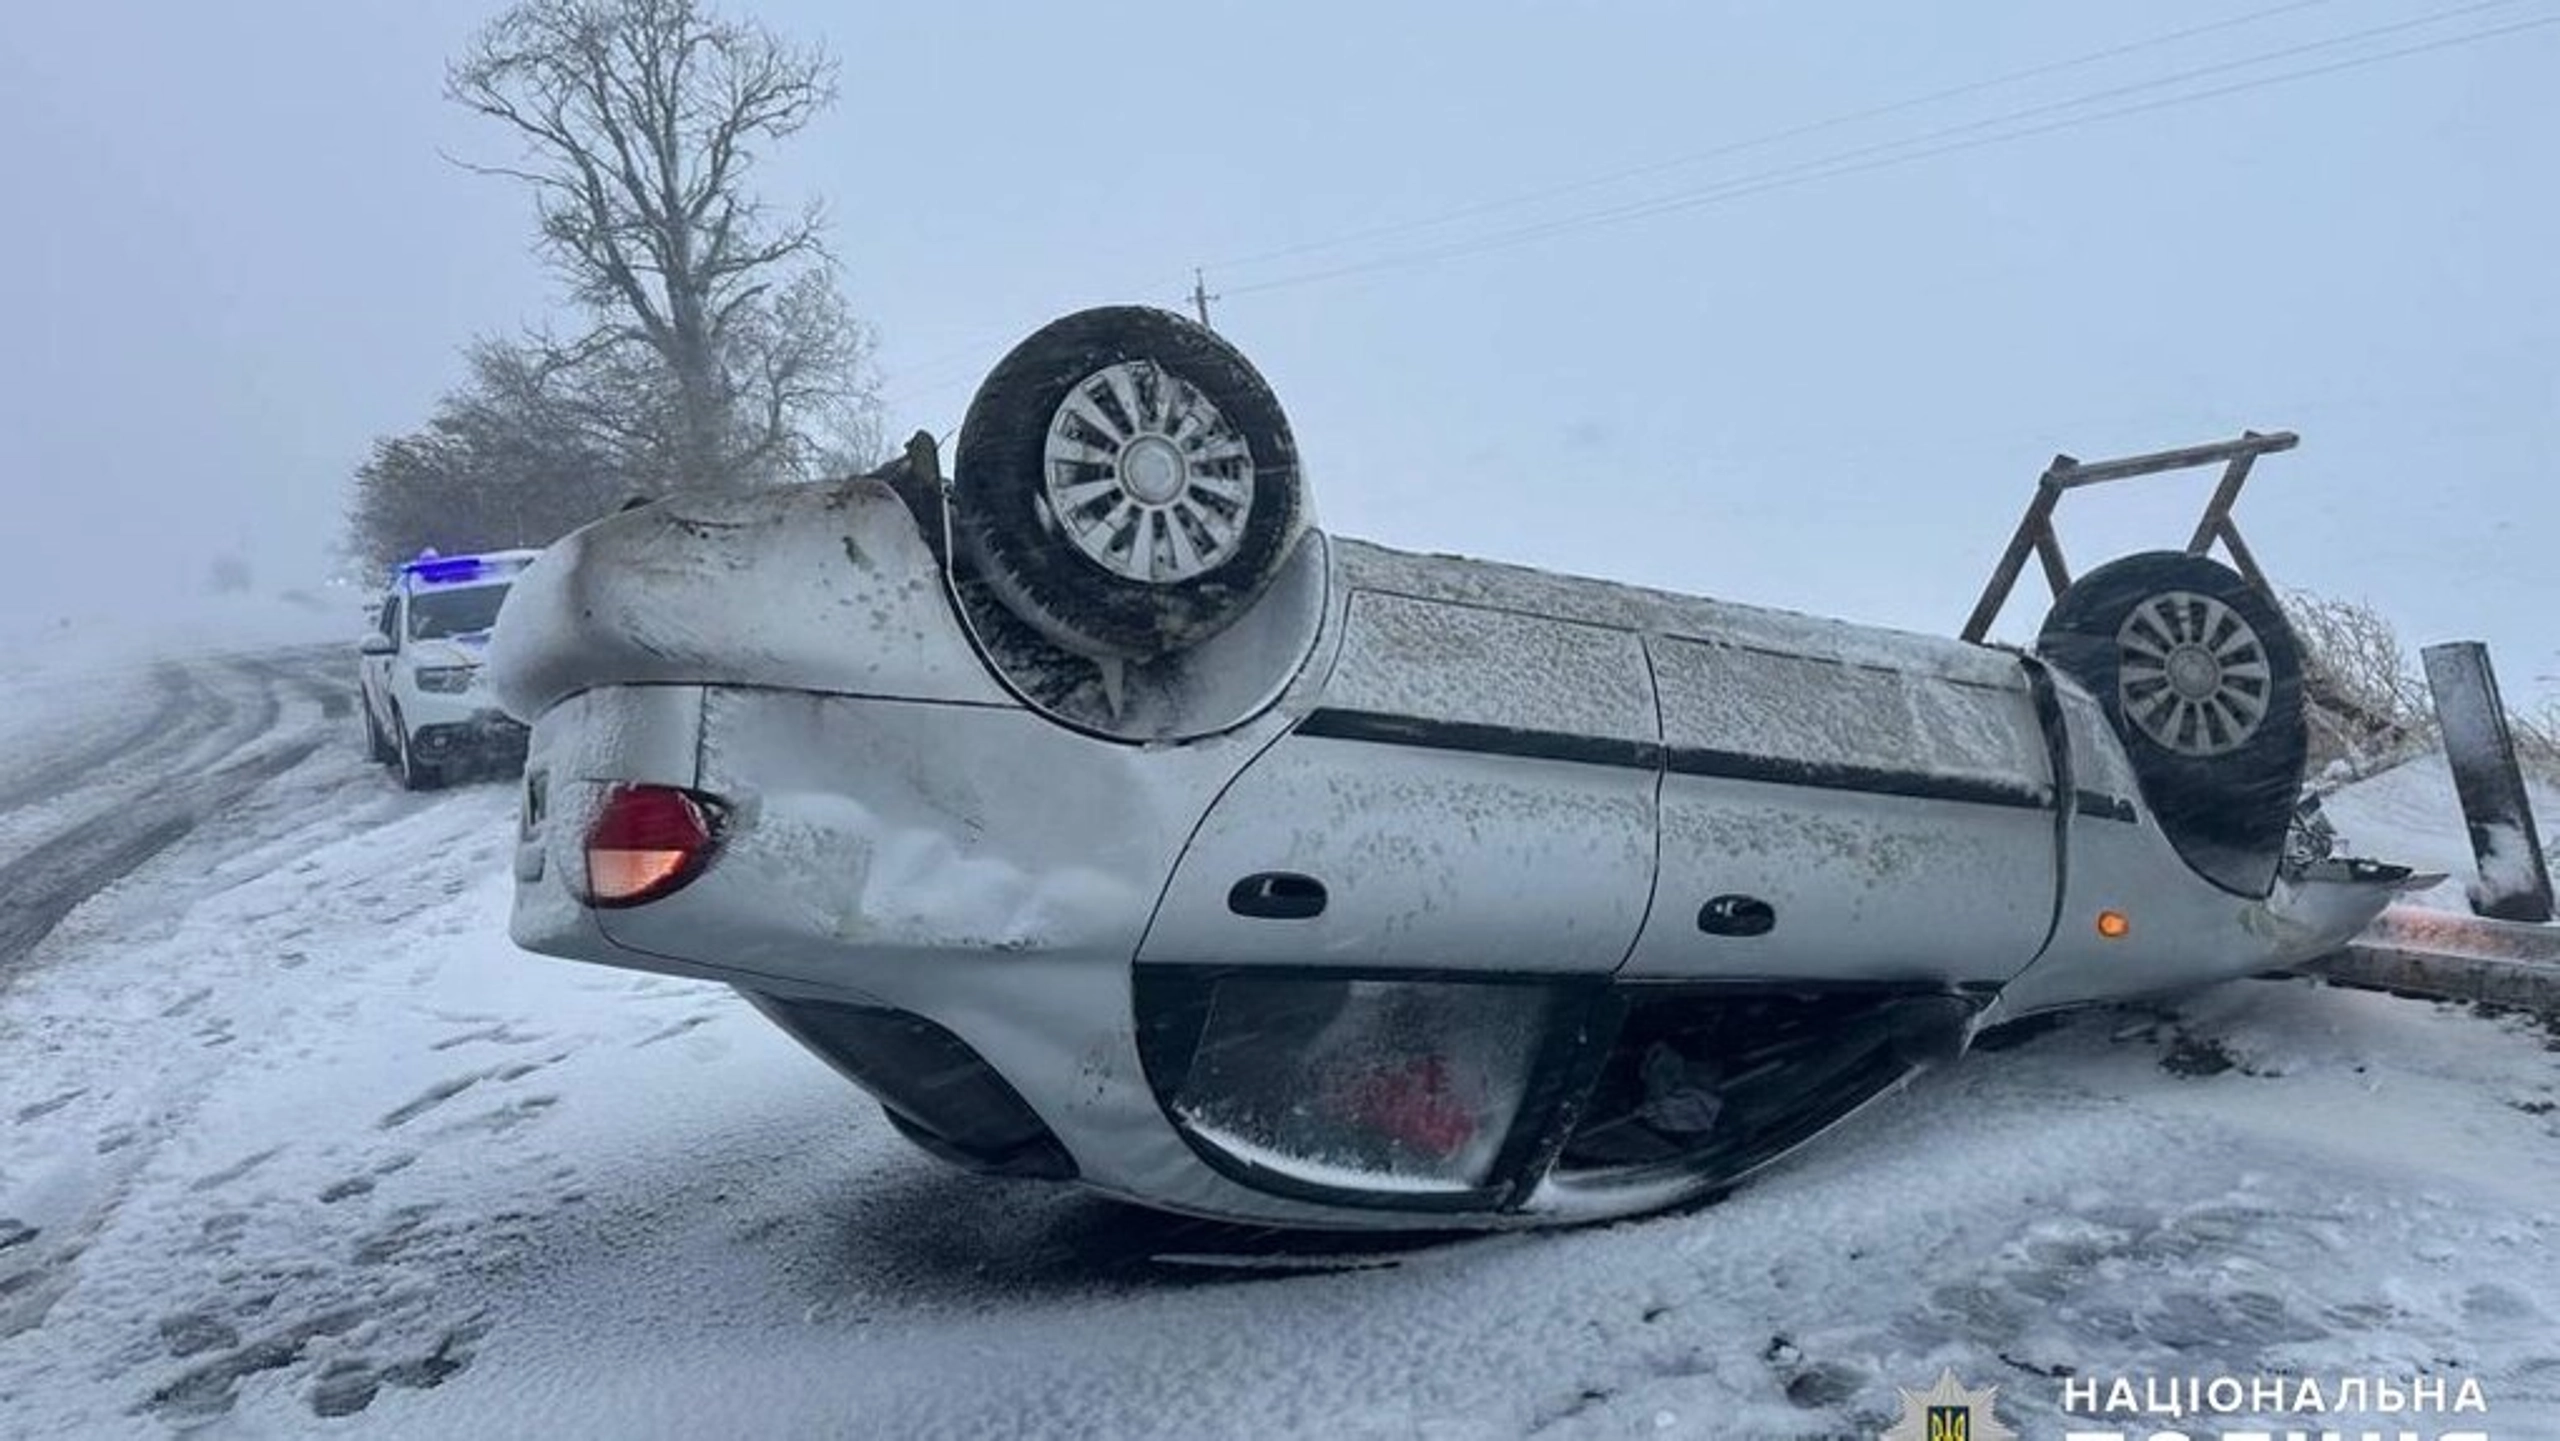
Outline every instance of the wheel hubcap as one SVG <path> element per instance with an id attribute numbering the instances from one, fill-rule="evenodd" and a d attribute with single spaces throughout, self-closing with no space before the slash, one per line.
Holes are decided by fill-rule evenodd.
<path id="1" fill-rule="evenodd" d="M 2178 754 L 2203 757 L 2227 753 L 2249 742 L 2266 718 L 2273 674 L 2260 636 L 2232 608 L 2213 597 L 2181 591 L 2161 594 L 2138 605 L 2118 630 L 2119 698 L 2123 715 L 2150 740 Z"/>
<path id="2" fill-rule="evenodd" d="M 1205 574 L 1232 556 L 1241 545 L 1255 490 L 1251 451 L 1231 421 L 1196 388 L 1148 360 L 1113 363 L 1074 386 L 1054 413 L 1043 448 L 1045 496 L 1060 530 L 1089 560 L 1122 577 L 1155 585 L 1186 581 Z"/>
<path id="3" fill-rule="evenodd" d="M 1167 439 L 1150 435 L 1134 440 L 1121 452 L 1119 470 L 1131 495 L 1144 504 L 1163 505 L 1172 502 L 1181 494 L 1187 479 L 1185 463 L 1179 451 Z"/>
<path id="4" fill-rule="evenodd" d="M 2221 668 L 2211 653 L 2198 646 L 2179 646 L 2169 655 L 2166 671 L 2170 684 L 2186 699 L 2200 701 L 2208 698 L 2219 688 Z"/>

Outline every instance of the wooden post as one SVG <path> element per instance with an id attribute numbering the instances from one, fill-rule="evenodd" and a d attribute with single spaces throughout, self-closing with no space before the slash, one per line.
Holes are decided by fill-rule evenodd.
<path id="1" fill-rule="evenodd" d="M 1966 642 L 1981 643 L 2009 598 L 2030 554 L 2035 555 L 2056 598 L 2072 583 L 2052 520 L 2063 492 L 2084 486 L 2218 463 L 2225 465 L 2224 475 L 2189 541 L 2188 552 L 2202 556 L 2217 538 L 2225 544 L 2242 576 L 2264 591 L 2267 583 L 2229 513 L 2245 484 L 2256 456 L 2289 450 L 2299 442 L 2292 432 L 2261 433 L 2249 430 L 2236 440 L 2085 464 L 2068 455 L 2057 455 L 2039 481 L 2035 494 L 1960 635 Z"/>
<path id="2" fill-rule="evenodd" d="M 2036 493 L 1960 636 L 1970 644 L 1982 641 L 2007 600 L 2031 552 L 2040 551 L 2039 539 L 2051 533 L 2051 517 L 2063 489 L 2059 477 L 2067 475 L 2076 464 L 2069 455 L 2057 455 L 2040 481 Z M 2059 560 L 2058 544 L 2047 563 Z"/>
<path id="3" fill-rule="evenodd" d="M 2188 554 L 2204 555 L 2215 538 L 2228 528 L 2229 514 L 2251 470 L 2257 452 L 2245 451 L 2232 457 L 2187 546 Z M 2244 441 L 2258 438 L 2255 432 L 2244 433 Z"/>
<path id="4" fill-rule="evenodd" d="M 2454 642 L 2424 647 L 2423 660 L 2478 867 L 2478 881 L 2468 891 L 2473 911 L 2483 917 L 2538 923 L 2552 920 L 2555 896 L 2519 766 L 2514 741 L 2484 644 L 2476 642 Z"/>
<path id="5" fill-rule="evenodd" d="M 2045 573 L 2051 594 L 2056 601 L 2071 584 L 2071 577 L 2054 528 L 2049 520 L 2036 537 L 2036 551 Z"/>

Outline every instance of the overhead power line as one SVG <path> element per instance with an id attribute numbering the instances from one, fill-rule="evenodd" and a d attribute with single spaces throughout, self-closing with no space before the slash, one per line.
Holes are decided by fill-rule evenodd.
<path id="1" fill-rule="evenodd" d="M 1748 137 L 1684 155 L 1559 184 L 1528 193 L 1470 204 L 1447 212 L 1229 258 L 1205 268 L 1225 270 L 1416 231 L 1599 188 L 1975 94 L 2329 4 L 2335 0 L 2290 0 L 2237 15 L 2149 36 Z M 974 361 L 987 347 L 1018 332 L 1012 327 L 984 332 L 966 342 L 904 366 L 884 378 L 890 390 L 887 400 L 905 401 L 951 388 L 961 380 L 930 381 L 935 372 Z"/>
<path id="2" fill-rule="evenodd" d="M 2019 122 L 2443 23 L 2483 12 L 2511 8 L 2523 0 L 2477 0 L 2468 4 L 2132 82 L 1890 140 L 1879 141 L 1694 187 L 1423 247 L 1223 288 L 1229 297 L 1289 289 L 1380 271 L 1420 267 L 1571 232 L 1630 222 L 1852 174 L 1876 170 L 2464 45 L 2560 22 L 2557 14 L 2132 104 L 2020 127 Z M 1962 97 L 2327 4 L 2333 0 L 2290 0 L 2284 3 L 1797 125 L 1685 155 L 1418 218 L 1232 258 L 1211 269 L 1232 268 L 1445 226 L 1458 220 L 1511 209 Z M 987 346 L 1018 332 L 1009 326 L 905 367 L 884 378 L 888 401 L 907 402 L 956 387 L 969 377 L 927 382 L 934 371 L 970 360 Z M 1137 288 L 1173 294 L 1175 285 Z"/>
<path id="3" fill-rule="evenodd" d="M 1205 268 L 1225 271 L 1428 229 L 1690 167 L 1709 161 L 1966 97 L 2324 5 L 2335 0 L 2290 0 L 2284 3 L 2020 69 L 1719 144 L 1712 147 L 1423 216 L 1218 260 Z"/>
<path id="4" fill-rule="evenodd" d="M 2560 23 L 2560 15 L 2550 15 L 2146 101 L 2005 130 L 1996 128 L 2137 93 L 2407 30 L 2490 9 L 2510 8 L 2517 0 L 2488 0 L 2408 20 L 2006 113 L 1897 140 L 1856 147 L 1805 161 L 1736 177 L 1714 185 L 1531 224 L 1473 238 L 1224 288 L 1228 298 L 1298 287 L 1378 271 L 1418 267 L 1577 231 L 1631 222 L 1852 174 L 1862 173 L 2388 62 Z"/>

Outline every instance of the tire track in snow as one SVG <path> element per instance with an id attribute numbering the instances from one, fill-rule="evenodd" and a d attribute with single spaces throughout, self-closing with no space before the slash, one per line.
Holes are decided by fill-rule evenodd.
<path id="1" fill-rule="evenodd" d="M 0 787 L 0 813 L 61 794 L 64 775 L 87 775 L 112 765 L 151 742 L 169 735 L 192 705 L 202 703 L 206 694 L 200 680 L 182 665 L 167 661 L 151 667 L 151 709 L 126 729 L 87 742 L 66 753 L 49 758 L 26 774 Z"/>
<path id="2" fill-rule="evenodd" d="M 507 1054 L 545 1038 L 515 1012 L 469 1012 L 479 1050 L 439 1063 L 428 1042 L 451 1038 L 452 1024 L 418 1022 L 415 1106 L 388 1092 L 356 1119 L 362 1135 L 315 1134 L 298 1104 L 283 1131 L 241 1125 L 307 1084 L 308 1069 L 352 1031 L 365 1035 L 366 1076 L 381 1034 L 407 1035 L 412 1012 L 464 1011 L 429 995 L 436 938 L 486 934 L 476 882 L 497 872 L 512 835 L 512 791 L 410 797 L 364 762 L 347 647 L 189 659 L 188 675 L 216 694 L 186 711 L 187 730 L 121 758 L 119 776 L 66 777 L 59 792 L 7 817 L 0 888 L 30 873 L 18 854 L 34 838 L 150 848 L 124 812 L 196 818 L 162 849 L 23 950 L 14 978 L 0 959 L 0 1053 L 37 1036 L 18 1122 L 0 1107 L 0 1328 L 35 1376 L 126 1393 L 74 1418 L 121 1415 L 137 1426 L 189 1428 L 221 1416 L 240 1398 L 287 1385 L 304 1419 L 361 1413 L 383 1393 L 433 1389 L 473 1365 L 482 1323 L 473 1305 L 447 1304 L 433 1284 L 520 1248 L 529 1213 L 515 1190 L 488 1205 L 467 1204 L 407 1168 L 455 1150 L 518 1172 L 542 1196 L 574 1191 L 574 1176 L 541 1137 L 561 1095 L 523 1083 L 566 1054 Z M 136 1023 L 163 1041 L 150 1067 L 124 1058 Z M 137 671 L 113 695 L 126 714 L 147 708 Z M 92 1375 L 100 1331 L 129 1371 Z M 81 738 L 60 726 L 38 762 L 72 752 Z M 407 957 L 376 943 L 395 930 L 415 946 Z"/>
<path id="3" fill-rule="evenodd" d="M 331 738 L 330 725 L 352 709 L 344 683 L 332 684 L 321 669 L 340 658 L 332 647 L 168 665 L 154 671 L 160 699 L 147 723 L 126 734 L 81 747 L 48 768 L 45 780 L 14 787 L 7 808 L 102 791 L 111 797 L 82 818 L 43 835 L 0 867 L 0 990 L 22 973 L 31 953 L 72 911 L 268 781 L 302 763 Z M 285 727 L 287 694 L 318 706 L 320 722 Z M 229 763 L 205 771 L 206 762 L 227 758 Z"/>

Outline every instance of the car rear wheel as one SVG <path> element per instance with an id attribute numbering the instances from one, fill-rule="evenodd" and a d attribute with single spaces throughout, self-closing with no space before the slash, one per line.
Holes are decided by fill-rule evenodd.
<path id="1" fill-rule="evenodd" d="M 2123 741 L 2155 815 L 2192 865 L 2227 888 L 2260 895 L 2272 881 L 2297 797 L 2307 750 L 2299 643 L 2274 600 L 2239 574 L 2213 560 L 2180 552 L 2150 552 L 2124 557 L 2084 575 L 2059 597 L 2039 637 L 2038 652 L 2092 691 Z"/>
<path id="2" fill-rule="evenodd" d="M 972 400 L 959 437 L 953 489 L 959 560 L 1011 612 L 1058 646 L 1097 658 L 1143 660 L 1188 649 L 1235 621 L 1275 580 L 1305 522 L 1294 437 L 1272 390 L 1240 353 L 1212 332 L 1169 312 L 1141 307 L 1106 307 L 1069 314 L 1034 333 L 999 362 Z"/>

